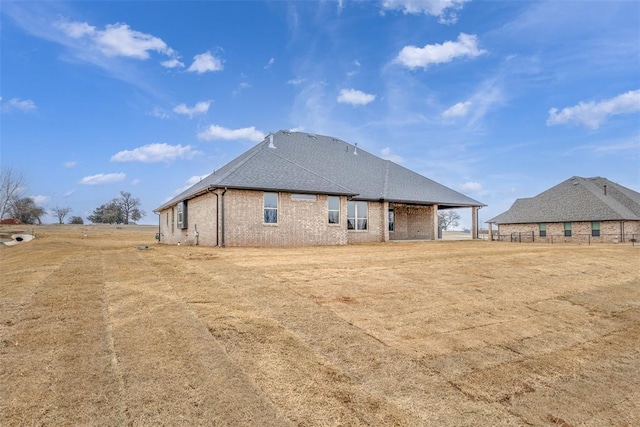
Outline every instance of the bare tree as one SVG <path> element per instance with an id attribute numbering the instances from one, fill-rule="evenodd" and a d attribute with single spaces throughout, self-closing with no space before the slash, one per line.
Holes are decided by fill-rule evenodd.
<path id="1" fill-rule="evenodd" d="M 12 204 L 17 200 L 18 200 L 24 191 L 26 186 L 26 179 L 22 173 L 9 168 L 0 170 L 0 219 L 4 218 L 6 214 L 10 212 Z"/>
<path id="2" fill-rule="evenodd" d="M 24 198 L 20 198 L 13 201 L 10 206 L 10 212 L 13 218 L 19 219 L 22 223 L 29 224 L 41 224 L 41 217 L 47 213 L 45 209 L 36 205 L 34 200 L 28 196 Z"/>
<path id="3" fill-rule="evenodd" d="M 448 230 L 450 228 L 458 227 L 461 216 L 454 210 L 447 210 L 441 213 L 438 213 L 438 219 L 439 227 L 444 230 Z"/>
<path id="4" fill-rule="evenodd" d="M 139 209 L 141 203 L 139 199 L 132 197 L 131 193 L 122 191 L 120 193 L 121 197 L 117 201 L 122 211 L 122 215 L 124 224 L 129 224 L 129 220 L 135 222 L 145 216 L 145 212 Z"/>
<path id="5" fill-rule="evenodd" d="M 52 208 L 51 209 L 51 213 L 57 217 L 59 222 L 59 224 L 64 224 L 64 218 L 71 212 L 71 208 L 69 207 L 60 207 L 56 206 Z"/>

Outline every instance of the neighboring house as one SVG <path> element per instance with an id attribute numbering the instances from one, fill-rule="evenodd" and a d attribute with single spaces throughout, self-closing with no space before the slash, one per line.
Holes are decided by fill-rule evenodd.
<path id="1" fill-rule="evenodd" d="M 216 246 L 286 246 L 347 244 L 354 242 L 382 242 L 390 240 L 437 239 L 438 209 L 468 208 L 472 210 L 473 234 L 476 238 L 477 210 L 484 205 L 479 202 L 392 162 L 375 156 L 355 146 L 335 138 L 299 132 L 278 131 L 190 188 L 154 210 L 159 216 L 159 239 L 161 243 L 175 244 L 180 243 Z"/>
<path id="2" fill-rule="evenodd" d="M 632 238 L 640 237 L 640 193 L 601 177 L 587 178 L 573 177 L 531 198 L 517 199 L 509 210 L 487 221 L 491 230 L 491 224 L 497 224 L 500 238 L 534 241 L 561 241 L 566 240 L 614 242 L 626 241 Z"/>

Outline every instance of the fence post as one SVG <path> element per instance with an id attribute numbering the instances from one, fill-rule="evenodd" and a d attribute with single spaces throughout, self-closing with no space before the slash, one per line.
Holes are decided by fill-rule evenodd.
<path id="1" fill-rule="evenodd" d="M 535 232 L 533 231 L 531 232 L 532 236 L 532 242 L 535 242 Z"/>

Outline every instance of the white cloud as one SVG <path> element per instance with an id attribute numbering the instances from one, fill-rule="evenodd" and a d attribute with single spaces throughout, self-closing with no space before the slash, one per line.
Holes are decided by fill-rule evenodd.
<path id="1" fill-rule="evenodd" d="M 272 57 L 264 67 L 264 69 L 268 69 L 272 67 L 271 66 L 275 63 L 275 58 Z"/>
<path id="2" fill-rule="evenodd" d="M 147 114 L 154 117 L 162 119 L 166 119 L 170 116 L 164 110 L 158 107 L 155 107 L 152 111 L 145 113 Z"/>
<path id="3" fill-rule="evenodd" d="M 460 33 L 457 41 L 447 41 L 441 44 L 426 45 L 422 48 L 410 45 L 403 48 L 397 57 L 395 61 L 411 69 L 420 67 L 425 68 L 432 64 L 438 64 L 450 62 L 457 58 L 464 57 L 476 57 L 487 52 L 478 48 L 477 40 L 477 36 L 463 33 Z"/>
<path id="4" fill-rule="evenodd" d="M 249 140 L 255 142 L 260 142 L 265 138 L 265 134 L 255 129 L 255 127 L 250 127 L 238 129 L 230 129 L 215 125 L 211 125 L 202 132 L 198 133 L 198 138 L 204 140 L 210 141 L 219 139 L 226 140 Z"/>
<path id="5" fill-rule="evenodd" d="M 31 100 L 22 100 L 18 98 L 13 98 L 8 101 L 2 105 L 2 111 L 5 112 L 15 111 L 16 110 L 24 112 L 32 111 L 37 109 L 35 103 Z"/>
<path id="6" fill-rule="evenodd" d="M 358 74 L 360 70 L 361 65 L 359 61 L 357 60 L 356 59 L 353 63 L 356 69 L 352 71 L 347 72 L 347 76 L 350 77 L 352 77 Z"/>
<path id="7" fill-rule="evenodd" d="M 200 74 L 211 71 L 219 71 L 223 70 L 223 65 L 221 59 L 214 57 L 210 52 L 206 52 L 194 56 L 194 60 L 190 67 L 186 71 L 192 72 L 196 72 Z"/>
<path id="8" fill-rule="evenodd" d="M 423 14 L 438 17 L 439 22 L 445 24 L 452 24 L 456 22 L 458 18 L 457 14 L 468 0 L 384 0 L 381 5 L 383 9 L 390 10 L 401 9 L 404 14 Z"/>
<path id="9" fill-rule="evenodd" d="M 186 185 L 189 187 L 199 182 L 203 179 L 207 177 L 209 175 L 197 175 L 199 176 L 194 176 L 190 177 L 186 182 Z"/>
<path id="10" fill-rule="evenodd" d="M 63 192 L 63 197 L 69 197 L 74 194 L 76 190 L 74 189 L 68 191 L 64 193 Z"/>
<path id="11" fill-rule="evenodd" d="M 110 160 L 116 162 L 141 162 L 145 163 L 164 162 L 168 162 L 182 158 L 192 158 L 195 154 L 201 154 L 189 145 L 185 146 L 179 145 L 174 146 L 164 143 L 153 143 L 130 150 L 121 151 L 112 156 Z"/>
<path id="12" fill-rule="evenodd" d="M 72 168 L 76 166 L 77 165 L 77 161 L 68 161 L 64 163 L 64 167 L 67 168 Z"/>
<path id="13" fill-rule="evenodd" d="M 291 79 L 287 81 L 287 85 L 288 84 L 296 86 L 300 85 L 305 82 L 305 79 Z"/>
<path id="14" fill-rule="evenodd" d="M 183 63 L 177 59 L 173 58 L 175 59 L 172 59 L 161 62 L 161 65 L 166 68 L 173 68 L 180 67 L 184 67 L 184 63 Z"/>
<path id="15" fill-rule="evenodd" d="M 245 82 L 241 82 L 238 86 L 232 93 L 234 96 L 239 94 L 244 90 L 250 88 L 251 86 L 249 83 Z"/>
<path id="16" fill-rule="evenodd" d="M 86 35 L 91 35 L 96 33 L 96 27 L 92 26 L 85 22 L 70 22 L 62 21 L 57 24 L 58 28 L 62 29 L 68 36 L 76 39 L 82 37 Z"/>
<path id="17" fill-rule="evenodd" d="M 180 104 L 173 109 L 174 112 L 180 114 L 187 115 L 192 118 L 194 115 L 201 114 L 205 114 L 207 113 L 211 103 L 211 101 L 204 101 L 198 102 L 195 106 L 191 107 L 187 107 L 184 103 Z"/>
<path id="18" fill-rule="evenodd" d="M 46 206 L 49 202 L 51 198 L 50 196 L 36 195 L 32 195 L 34 196 L 30 196 L 36 205 L 41 207 Z"/>
<path id="19" fill-rule="evenodd" d="M 80 184 L 89 185 L 100 185 L 113 183 L 121 181 L 126 178 L 126 173 L 117 173 L 101 174 L 103 173 L 84 177 L 79 181 Z"/>
<path id="20" fill-rule="evenodd" d="M 634 113 L 640 111 L 640 90 L 631 91 L 599 102 L 581 102 L 575 106 L 563 108 L 560 112 L 557 108 L 550 109 L 548 118 L 546 124 L 549 126 L 563 124 L 571 122 L 584 126 L 591 129 L 597 129 L 600 125 L 606 121 L 608 117 L 614 115 Z"/>
<path id="21" fill-rule="evenodd" d="M 473 104 L 470 100 L 465 102 L 461 102 L 454 105 L 449 108 L 442 113 L 442 117 L 444 118 L 465 117 L 469 111 L 469 107 Z"/>
<path id="22" fill-rule="evenodd" d="M 167 197 L 163 200 L 163 203 L 168 201 L 172 199 L 172 198 L 185 191 L 208 176 L 210 175 L 199 175 L 197 176 L 193 176 L 188 179 L 185 183 L 185 185 L 173 191 L 172 194 Z"/>
<path id="23" fill-rule="evenodd" d="M 483 188 L 482 184 L 474 181 L 470 181 L 465 183 L 460 186 L 460 189 L 465 192 L 479 192 L 483 190 Z"/>
<path id="24" fill-rule="evenodd" d="M 175 54 L 173 50 L 161 39 L 152 35 L 133 30 L 127 24 L 119 23 L 107 25 L 104 30 L 99 30 L 85 22 L 75 22 L 61 21 L 55 24 L 60 29 L 68 36 L 75 39 L 80 39 L 84 37 L 89 37 L 100 51 L 105 55 L 110 57 L 121 56 L 138 59 L 145 59 L 149 58 L 149 51 L 155 51 L 162 54 L 171 56 Z"/>
<path id="25" fill-rule="evenodd" d="M 134 186 L 138 185 L 141 181 L 140 179 L 134 179 L 131 181 L 131 185 L 135 185 Z"/>
<path id="26" fill-rule="evenodd" d="M 339 94 L 337 98 L 337 102 L 355 105 L 365 105 L 370 103 L 375 100 L 376 95 L 370 94 L 365 93 L 361 91 L 353 89 L 342 89 Z"/>
<path id="27" fill-rule="evenodd" d="M 395 163 L 400 163 L 404 162 L 404 158 L 396 154 L 393 154 L 391 149 L 388 147 L 381 149 L 381 155 L 380 157 L 386 160 L 389 160 Z"/>

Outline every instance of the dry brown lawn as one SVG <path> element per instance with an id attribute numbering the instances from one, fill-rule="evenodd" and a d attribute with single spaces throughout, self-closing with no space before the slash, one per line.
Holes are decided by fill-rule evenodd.
<path id="1" fill-rule="evenodd" d="M 36 240 L 0 250 L 0 426 L 45 425 L 384 426 L 496 426 L 501 425 L 640 426 L 640 247 L 629 244 L 569 245 L 519 244 L 479 241 L 400 243 L 304 248 L 258 249 L 162 246 L 154 242 L 154 227 L 35 226 Z"/>

